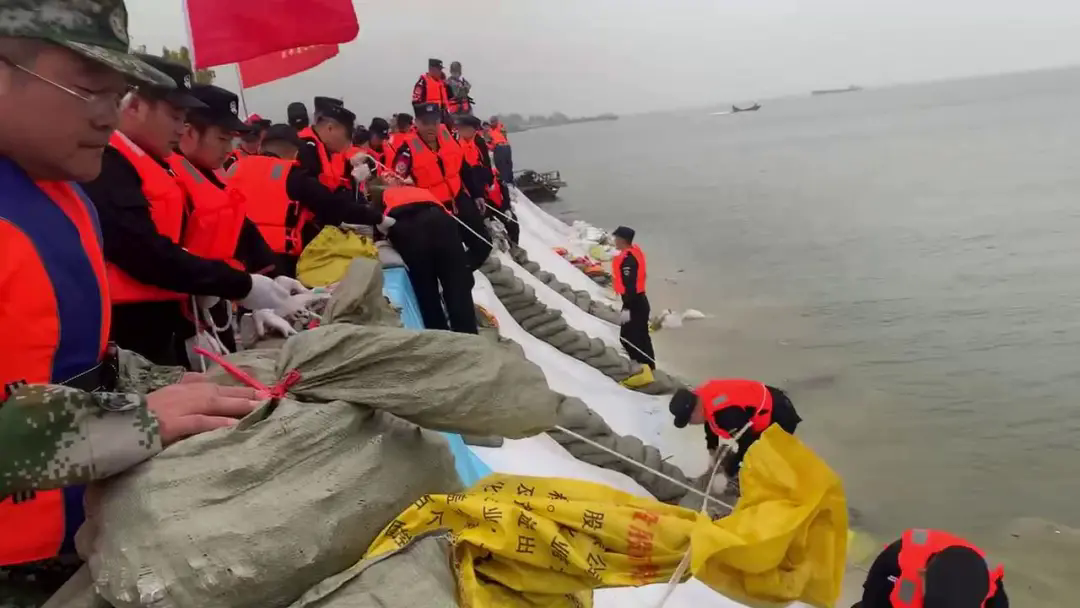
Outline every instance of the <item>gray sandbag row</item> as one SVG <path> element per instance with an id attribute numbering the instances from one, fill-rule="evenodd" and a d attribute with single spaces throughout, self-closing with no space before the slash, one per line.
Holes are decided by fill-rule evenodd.
<path id="1" fill-rule="evenodd" d="M 600 340 L 570 326 L 559 311 L 551 309 L 539 301 L 532 287 L 527 285 L 493 255 L 479 269 L 490 281 L 496 295 L 517 323 L 530 334 L 550 344 L 562 352 L 588 364 L 618 382 L 622 382 L 642 371 L 642 365 L 632 361 Z M 669 394 L 684 385 L 661 370 L 653 370 L 654 382 L 634 389 L 647 394 Z"/>
<path id="2" fill-rule="evenodd" d="M 525 249 L 516 246 L 511 248 L 510 253 L 511 258 L 527 271 L 579 308 L 590 314 L 610 323 L 619 324 L 621 312 L 606 304 L 593 300 L 587 291 L 581 290 L 575 290 L 569 285 L 560 281 L 551 273 L 543 270 L 539 264 L 529 259 Z"/>

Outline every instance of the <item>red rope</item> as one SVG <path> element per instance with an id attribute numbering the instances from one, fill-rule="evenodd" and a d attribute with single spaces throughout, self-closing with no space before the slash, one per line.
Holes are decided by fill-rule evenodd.
<path id="1" fill-rule="evenodd" d="M 256 390 L 261 398 L 281 398 L 285 396 L 289 389 L 299 381 L 302 377 L 299 371 L 295 370 L 288 372 L 282 380 L 271 387 L 264 384 L 243 370 L 229 362 L 219 355 L 206 350 L 201 347 L 195 347 L 194 352 L 208 358 L 219 365 L 234 378 Z"/>

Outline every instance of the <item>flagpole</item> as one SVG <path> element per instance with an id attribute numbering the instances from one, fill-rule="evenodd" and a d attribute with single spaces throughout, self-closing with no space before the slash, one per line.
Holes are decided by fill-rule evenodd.
<path id="1" fill-rule="evenodd" d="M 244 93 L 244 84 L 242 74 L 239 68 L 239 63 L 233 64 L 239 84 L 239 96 L 242 109 L 246 118 L 250 116 L 246 105 L 246 101 Z"/>

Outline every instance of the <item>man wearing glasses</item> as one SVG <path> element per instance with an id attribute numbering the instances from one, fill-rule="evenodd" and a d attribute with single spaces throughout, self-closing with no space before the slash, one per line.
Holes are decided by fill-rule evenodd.
<path id="1" fill-rule="evenodd" d="M 56 557 L 73 553 L 72 536 L 82 520 L 82 491 L 79 485 L 115 474 L 154 455 L 164 446 L 190 435 L 233 424 L 257 405 L 252 390 L 215 387 L 196 376 L 183 378 L 181 369 L 154 367 L 129 353 L 109 349 L 110 299 L 96 210 L 75 182 L 95 179 L 100 170 L 102 154 L 119 119 L 119 104 L 131 83 L 167 87 L 172 80 L 128 52 L 127 15 L 122 0 L 1 0 L 0 5 L 0 334 L 6 343 L 0 353 L 0 585 L 0 596 L 6 601 L 18 594 L 32 604 L 61 583 L 70 569 L 56 566 Z M 143 368 L 141 387 L 123 386 L 117 368 Z"/>

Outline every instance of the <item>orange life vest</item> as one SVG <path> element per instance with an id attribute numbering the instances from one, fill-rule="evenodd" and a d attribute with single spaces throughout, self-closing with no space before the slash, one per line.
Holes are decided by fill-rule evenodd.
<path id="1" fill-rule="evenodd" d="M 243 269 L 243 265 L 234 259 L 237 246 L 245 217 L 246 204 L 243 194 L 237 190 L 225 191 L 212 182 L 180 154 L 174 154 L 168 160 L 179 183 L 191 201 L 192 211 L 185 225 L 182 244 L 192 254 L 205 258 L 226 261 L 236 269 Z"/>
<path id="2" fill-rule="evenodd" d="M 923 529 L 909 529 L 902 537 L 901 548 L 898 561 L 901 573 L 896 581 L 890 598 L 893 608 L 922 608 L 925 591 L 921 571 L 925 569 L 927 563 L 932 556 L 948 548 L 958 546 L 971 549 L 985 559 L 985 553 L 964 539 L 942 531 Z M 1003 566 L 999 565 L 990 574 L 989 592 L 982 602 L 983 607 L 997 592 L 998 586 L 1004 575 Z"/>
<path id="3" fill-rule="evenodd" d="M 470 140 L 466 139 L 460 140 L 459 143 L 462 149 L 464 161 L 473 166 L 482 166 L 482 155 L 474 138 Z M 485 190 L 489 199 L 493 202 L 495 206 L 501 208 L 503 205 L 503 195 L 498 178 L 498 172 L 496 168 L 490 167 L 492 174 L 492 181 L 485 186 Z"/>
<path id="4" fill-rule="evenodd" d="M 446 86 L 443 80 L 433 78 L 429 73 L 425 73 L 422 77 L 425 83 L 425 98 L 418 103 L 434 103 L 445 109 L 449 107 L 449 103 Z"/>
<path id="5" fill-rule="evenodd" d="M 246 202 L 247 217 L 257 226 L 270 248 L 277 253 L 298 256 L 302 249 L 302 229 L 313 217 L 311 213 L 289 198 L 286 185 L 289 172 L 298 163 L 267 156 L 249 156 L 235 163 L 229 170 L 230 178 L 227 189 L 232 194 L 239 194 Z"/>
<path id="6" fill-rule="evenodd" d="M 493 148 L 498 145 L 509 143 L 505 133 L 499 127 L 493 127 L 487 130 L 487 137 L 491 143 Z"/>
<path id="7" fill-rule="evenodd" d="M 728 407 L 753 408 L 750 430 L 759 434 L 764 432 L 772 423 L 773 402 L 771 394 L 767 387 L 761 382 L 743 379 L 713 379 L 698 387 L 694 392 L 701 399 L 706 420 L 714 434 L 722 438 L 731 438 L 730 433 L 715 422 L 715 414 Z"/>
<path id="8" fill-rule="evenodd" d="M 421 203 L 426 204 L 432 204 L 446 210 L 445 206 L 439 204 L 434 195 L 426 189 L 408 186 L 397 186 L 388 188 L 384 191 L 383 198 L 385 213 L 388 214 L 392 211 L 408 205 Z"/>
<path id="9" fill-rule="evenodd" d="M 435 196 L 437 201 L 449 205 L 459 193 L 462 185 L 460 173 L 463 161 L 463 151 L 445 126 L 440 126 L 438 137 L 439 145 L 438 153 L 432 151 L 416 134 L 407 141 L 412 154 L 412 171 L 415 184 L 419 187 L 427 189 Z"/>
<path id="10" fill-rule="evenodd" d="M 636 245 L 632 245 L 629 249 L 622 251 L 614 258 L 613 265 L 612 274 L 614 282 L 614 289 L 617 295 L 622 295 L 626 293 L 626 287 L 624 284 L 620 268 L 627 255 L 631 255 L 638 261 L 638 273 L 635 283 L 635 293 L 644 293 L 646 280 L 646 259 L 640 248 Z"/>
<path id="11" fill-rule="evenodd" d="M 180 243 L 184 220 L 186 200 L 185 194 L 174 176 L 162 165 L 118 131 L 111 136 L 110 145 L 121 153 L 134 167 L 142 182 L 142 191 L 150 205 L 150 215 L 159 233 L 175 243 Z M 132 278 L 119 268 L 111 263 L 107 265 L 109 289 L 113 304 L 153 301 L 184 300 L 185 295 L 141 283 Z"/>
<path id="12" fill-rule="evenodd" d="M 317 179 L 333 192 L 345 184 L 344 167 L 344 155 L 337 153 L 331 154 L 310 125 L 299 132 L 298 136 L 302 139 L 310 140 L 315 143 L 321 167 L 321 172 Z"/>
<path id="13" fill-rule="evenodd" d="M 9 159 L 0 159 L 0 285 L 7 286 L 0 322 L 0 333 L 6 341 L 0 352 L 0 387 L 20 380 L 33 384 L 66 383 L 97 368 L 107 345 L 111 312 L 100 231 L 94 206 L 78 187 L 68 182 L 35 182 Z M 73 537 L 82 520 L 82 486 L 3 497 L 0 501 L 0 566 L 37 561 L 73 551 Z"/>

